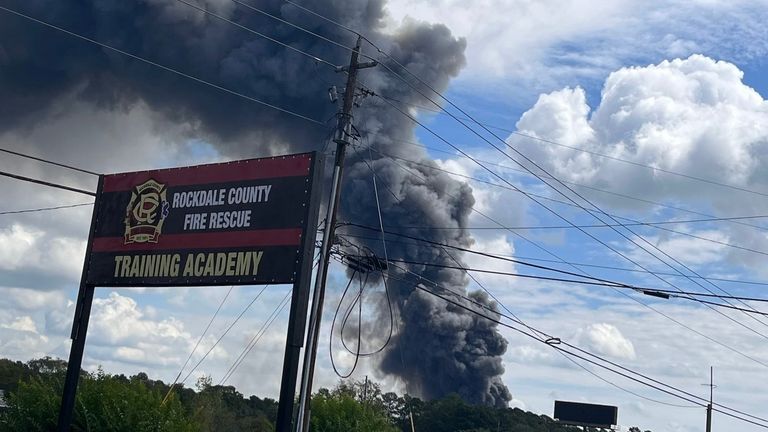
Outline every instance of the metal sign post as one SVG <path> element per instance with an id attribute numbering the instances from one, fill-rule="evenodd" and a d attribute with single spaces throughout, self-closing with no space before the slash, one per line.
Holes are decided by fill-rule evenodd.
<path id="1" fill-rule="evenodd" d="M 100 177 L 72 330 L 72 344 L 59 418 L 58 431 L 67 432 L 71 424 L 91 307 L 96 287 L 208 286 L 227 285 L 293 284 L 293 290 L 278 413 L 278 432 L 290 430 L 300 351 L 303 345 L 320 196 L 315 190 L 322 177 L 322 165 L 317 154 L 309 153 L 160 170 L 115 174 Z"/>
<path id="2" fill-rule="evenodd" d="M 86 280 L 88 269 L 88 258 L 91 252 L 93 238 L 97 221 L 99 197 L 103 186 L 103 176 L 99 176 L 96 198 L 96 203 L 93 210 L 83 269 L 75 309 L 75 313 L 71 335 L 72 341 L 70 351 L 64 388 L 58 422 L 58 432 L 67 432 L 72 420 L 76 391 L 79 380 L 87 330 L 95 287 L 87 284 Z"/>

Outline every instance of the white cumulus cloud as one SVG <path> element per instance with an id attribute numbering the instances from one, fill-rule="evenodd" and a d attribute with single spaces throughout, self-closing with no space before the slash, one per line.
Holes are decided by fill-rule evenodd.
<path id="1" fill-rule="evenodd" d="M 635 349 L 633 343 L 625 337 L 617 327 L 607 323 L 594 323 L 578 331 L 575 339 L 580 346 L 587 347 L 594 352 L 600 354 L 622 359 L 633 360 L 636 356 Z"/>
<path id="2" fill-rule="evenodd" d="M 593 110 L 587 103 L 585 91 L 580 88 L 568 88 L 541 95 L 533 107 L 523 114 L 516 125 L 518 132 L 556 142 L 566 146 L 545 144 L 520 135 L 511 135 L 507 141 L 544 165 L 547 170 L 560 179 L 657 202 L 663 202 L 722 217 L 764 214 L 768 209 L 768 200 L 756 194 L 711 183 L 715 182 L 762 193 L 768 192 L 768 102 L 756 91 L 743 82 L 743 73 L 735 65 L 700 55 L 693 55 L 687 58 L 665 61 L 643 67 L 622 68 L 610 74 L 604 84 L 598 106 Z M 703 242 L 662 238 L 654 240 L 667 252 L 680 252 L 696 265 L 723 258 L 745 266 L 756 264 L 754 255 L 739 249 L 708 246 L 702 249 Z M 719 232 L 687 230 L 691 234 L 724 242 L 736 243 L 757 250 L 768 251 L 768 240 L 764 234 L 743 225 L 727 224 L 718 227 Z M 653 211 L 654 205 L 579 189 L 592 199 L 616 209 Z M 664 170 L 707 179 L 709 183 L 617 161 L 621 159 Z M 607 155 L 614 159 L 599 156 L 594 153 Z"/>

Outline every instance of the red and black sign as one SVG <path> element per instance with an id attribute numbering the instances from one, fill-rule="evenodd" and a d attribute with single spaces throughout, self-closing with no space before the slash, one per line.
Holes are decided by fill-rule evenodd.
<path id="1" fill-rule="evenodd" d="M 308 226 L 317 207 L 311 198 L 317 162 L 315 153 L 301 154 L 161 170 L 134 172 L 104 176 L 99 197 L 87 274 L 87 284 L 99 286 L 164 286 L 293 283 L 297 276 L 305 247 L 314 247 L 314 226 Z"/>

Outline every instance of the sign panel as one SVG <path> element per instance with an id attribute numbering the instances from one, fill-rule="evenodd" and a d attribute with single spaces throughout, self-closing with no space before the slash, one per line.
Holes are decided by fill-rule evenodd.
<path id="1" fill-rule="evenodd" d="M 315 153 L 301 154 L 168 169 L 117 174 L 104 176 L 101 195 L 97 199 L 97 211 L 87 275 L 87 284 L 99 286 L 172 286 L 291 283 L 297 278 L 305 242 L 314 240 L 314 228 L 306 225 L 313 207 L 311 198 L 317 158 Z"/>
<path id="2" fill-rule="evenodd" d="M 583 425 L 608 428 L 617 424 L 618 416 L 618 408 L 614 406 L 562 401 L 555 401 L 554 414 L 554 418 L 563 423 L 578 425 Z"/>

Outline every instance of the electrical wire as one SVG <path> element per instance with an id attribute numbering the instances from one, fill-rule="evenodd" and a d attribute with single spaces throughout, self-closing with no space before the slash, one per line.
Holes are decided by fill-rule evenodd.
<path id="1" fill-rule="evenodd" d="M 536 225 L 518 226 L 500 227 L 478 226 L 451 226 L 407 225 L 387 225 L 386 228 L 420 229 L 425 230 L 455 230 L 459 231 L 466 230 L 500 230 L 504 229 L 527 230 L 545 230 L 568 229 L 573 229 L 573 226 L 565 225 Z M 624 224 L 624 226 L 643 226 L 683 224 L 713 222 L 740 219 L 757 219 L 768 218 L 768 215 L 757 215 L 755 216 L 729 217 L 723 218 L 689 219 L 673 220 L 651 221 Z M 622 226 L 617 224 L 590 224 L 588 225 L 577 225 L 582 228 L 605 228 L 611 226 Z"/>
<path id="2" fill-rule="evenodd" d="M 411 75 L 413 76 L 432 91 L 471 119 L 476 122 L 476 120 L 470 116 L 460 108 L 418 77 L 401 64 L 395 59 L 382 51 L 379 47 L 363 36 L 356 32 L 361 37 L 365 39 L 381 53 L 385 55 L 396 64 Z M 655 258 L 659 259 L 663 263 L 667 265 L 672 269 L 680 273 L 680 275 L 689 279 L 698 285 L 698 282 L 690 278 L 675 267 L 667 263 L 656 255 L 647 250 L 638 244 L 633 240 L 614 228 L 613 228 L 616 232 L 635 245 L 650 254 Z M 596 237 L 587 232 L 582 229 L 579 230 L 599 243 L 636 265 L 647 271 L 643 266 Z M 388 70 L 414 89 L 431 102 L 440 108 L 440 105 L 435 102 L 398 74 L 386 65 L 382 65 Z M 721 313 L 715 309 L 712 309 L 726 318 L 743 327 L 767 339 L 768 337 L 746 325 L 728 316 Z M 483 137 L 452 114 L 449 113 L 453 118 L 483 139 L 501 152 L 506 156 L 511 158 L 509 155 L 499 149 L 489 141 Z M 546 174 L 546 171 L 527 157 L 507 144 L 497 136 L 492 134 L 510 148 L 535 166 L 540 170 Z M 643 241 L 661 252 L 669 258 L 674 260 L 677 264 L 683 266 L 690 272 L 695 273 L 694 271 L 678 261 L 648 242 L 643 237 L 638 237 Z M 605 215 L 604 211 L 574 191 L 563 184 L 566 188 L 583 200 L 593 206 L 594 208 Z M 560 193 L 575 204 L 595 217 L 599 220 L 604 223 L 599 217 L 593 214 L 564 194 L 558 189 L 553 187 L 553 189 Z M 538 175 L 517 161 L 512 159 L 531 174 L 535 176 L 544 183 L 552 187 Z M 572 224 L 571 222 L 533 198 L 533 200 L 565 221 Z M 434 134 L 431 130 L 427 128 L 417 120 L 403 111 L 398 109 L 402 113 L 408 117 L 413 121 Z M 656 274 L 651 272 L 656 277 L 673 287 L 677 288 L 675 285 Z M 624 227 L 625 228 L 637 236 L 631 229 Z M 552 178 L 562 184 L 559 180 L 549 175 Z M 761 324 L 768 325 L 763 322 L 758 320 Z M 477 164 L 482 167 L 488 169 L 481 164 Z M 489 170 L 492 174 L 496 174 L 493 171 Z M 302 9 L 309 11 L 308 9 L 302 7 Z M 439 135 L 435 135 L 444 141 Z M 466 157 L 470 156 L 462 152 Z M 499 176 L 502 181 L 506 181 L 504 179 Z M 621 223 L 614 219 L 614 221 L 620 224 Z M 461 152 L 457 147 L 456 150 Z M 717 287 L 717 288 L 722 290 L 722 288 Z M 292 2 L 290 3 L 296 5 L 296 4 Z"/>
<path id="3" fill-rule="evenodd" d="M 234 288 L 233 284 L 229 289 L 206 326 L 186 360 L 182 366 L 161 403 L 161 407 L 167 401 L 176 385 L 184 370 L 199 346 L 220 311 Z"/>
<path id="4" fill-rule="evenodd" d="M 234 3 L 266 16 L 291 27 L 300 31 L 304 32 L 338 47 L 342 48 L 351 52 L 354 48 L 321 35 L 308 29 L 297 25 L 256 7 L 238 0 L 232 0 Z"/>
<path id="5" fill-rule="evenodd" d="M 0 152 L 2 152 L 29 159 L 60 167 L 83 173 L 98 176 L 101 174 L 80 168 L 74 166 L 56 162 L 38 157 L 14 151 L 8 149 L 0 148 Z"/>
<path id="6" fill-rule="evenodd" d="M 562 192 L 558 189 L 548 183 L 537 174 L 532 171 L 510 156 L 467 125 L 450 112 L 446 111 L 449 115 L 503 154 L 508 157 L 542 182 L 546 184 L 584 210 L 605 224 L 600 217 L 590 212 Z M 402 69 L 415 78 L 429 89 L 456 109 L 476 123 L 478 122 L 471 116 L 413 73 L 391 56 L 382 51 L 378 46 L 359 33 L 355 32 L 359 36 L 364 39 L 385 56 L 396 64 Z M 604 211 L 588 200 L 571 189 L 556 178 L 547 173 L 544 169 L 519 151 L 508 144 L 502 139 L 486 128 L 485 129 L 490 133 L 515 152 L 537 168 L 562 185 L 572 193 L 595 208 L 597 211 L 607 215 Z M 690 278 L 675 267 L 669 264 L 665 261 L 616 229 L 611 228 L 617 233 L 646 252 L 693 282 L 701 286 L 698 282 Z M 601 240 L 580 228 L 579 230 L 591 238 L 637 266 L 647 270 L 640 264 Z M 382 66 L 408 85 L 436 106 L 442 109 L 442 107 L 437 103 L 396 72 L 383 63 Z M 412 116 L 406 113 L 387 101 L 394 107 L 404 115 L 419 125 L 432 133 L 438 138 L 455 148 L 455 149 L 474 161 L 471 157 L 451 144 L 428 128 Z M 677 263 L 682 266 L 691 273 L 695 272 L 657 247 L 638 235 L 625 226 L 624 228 L 631 232 L 641 240 Z M 767 339 L 767 336 L 736 320 L 714 309 L 712 309 L 727 319 Z M 570 224 L 576 226 L 561 215 L 537 200 L 529 196 L 535 202 Z M 656 274 L 650 273 L 670 286 L 677 288 L 675 285 Z M 478 163 L 479 165 L 498 177 L 513 187 L 513 185 L 505 180 L 483 165 Z M 751 318 L 756 320 L 762 324 L 768 326 L 767 324 L 755 318 L 750 315 Z M 715 287 L 721 290 L 723 289 L 718 287 L 711 282 Z M 303 10 L 310 11 L 307 9 L 302 7 Z M 614 219 L 614 222 L 621 223 Z M 290 3 L 299 6 L 292 2 Z"/>
<path id="7" fill-rule="evenodd" d="M 580 363 L 561 352 L 556 351 L 567 360 L 591 375 L 608 384 L 618 389 L 642 399 L 659 404 L 669 406 L 680 408 L 697 408 L 699 405 L 692 406 L 675 404 L 654 399 L 640 394 L 625 388 L 609 380 L 590 370 Z M 542 342 L 552 339 L 552 337 L 532 327 L 523 321 L 506 306 L 489 290 L 469 272 L 464 272 L 479 285 L 496 303 L 502 307 L 513 317 L 512 320 L 526 327 L 533 334 L 537 335 Z M 426 280 L 434 286 L 443 289 L 436 282 L 415 273 L 407 269 L 402 269 L 422 280 Z M 478 305 L 486 306 L 481 303 L 466 297 L 453 290 L 447 289 L 450 292 L 469 301 Z M 458 264 L 458 260 L 454 257 L 446 250 L 447 255 Z"/>
<path id="8" fill-rule="evenodd" d="M 183 385 L 186 381 L 192 374 L 215 348 L 234 326 L 250 308 L 260 297 L 263 293 L 270 285 L 266 284 L 243 310 L 223 332 L 211 347 L 180 382 L 180 385 Z"/>
<path id="9" fill-rule="evenodd" d="M 217 385 L 223 385 L 228 380 L 229 380 L 237 369 L 260 340 L 275 320 L 288 304 L 292 293 L 292 289 L 290 289 L 283 298 L 260 328 L 254 335 L 249 342 L 241 352 L 233 363 L 227 370 Z"/>
<path id="10" fill-rule="evenodd" d="M 203 13 L 214 17 L 265 39 L 312 59 L 316 62 L 330 66 L 335 70 L 339 68 L 339 66 L 321 58 L 313 55 L 267 35 L 245 26 L 216 13 L 192 3 L 190 3 L 185 0 L 175 0 Z M 239 1 L 235 3 L 242 4 Z"/>
<path id="11" fill-rule="evenodd" d="M 85 190 L 72 187 L 64 185 L 57 183 L 50 182 L 10 173 L 2 171 L 0 171 L 0 176 L 4 176 L 18 180 L 36 184 L 82 194 L 94 197 L 96 196 L 96 193 Z M 0 9 L 2 9 L 1 5 Z"/>
<path id="12" fill-rule="evenodd" d="M 467 306 L 430 290 L 418 283 L 413 287 L 434 296 L 476 315 L 522 334 L 562 352 L 629 379 L 677 398 L 704 407 L 704 403 L 693 400 L 697 399 L 706 403 L 706 399 L 651 378 L 615 363 L 563 341 L 559 338 L 550 336 L 547 340 L 541 340 L 535 334 L 531 334 L 493 317 L 486 315 Z M 597 359 L 626 371 L 690 397 L 682 396 L 671 391 L 626 374 L 559 347 L 560 344 L 564 344 Z M 768 422 L 768 420 L 717 403 L 722 409 L 712 407 L 717 411 L 736 419 L 751 423 L 768 429 L 768 425 L 761 424 L 726 411 L 729 410 L 762 422 Z M 447 288 L 438 287 L 464 300 L 477 305 L 485 309 L 497 316 L 506 318 L 523 325 L 526 325 L 489 307 Z M 546 334 L 538 329 L 535 333 Z M 406 280 L 398 279 L 406 282 Z"/>
<path id="13" fill-rule="evenodd" d="M 19 214 L 32 213 L 46 211 L 74 208 L 86 206 L 91 206 L 95 204 L 92 202 L 90 203 L 83 203 L 70 205 L 66 205 L 50 207 L 46 207 L 30 209 L 18 210 L 8 211 L 4 211 L 0 212 L 0 215 L 6 215 Z"/>
<path id="14" fill-rule="evenodd" d="M 360 357 L 370 356 L 376 353 L 364 353 L 360 352 L 359 354 L 354 351 L 347 345 L 344 335 L 348 321 L 351 316 L 355 306 L 359 303 L 363 303 L 363 291 L 368 279 L 367 273 L 365 279 L 360 281 L 360 288 L 350 304 L 348 306 L 343 319 L 339 334 L 342 345 L 347 352 L 354 355 L 358 355 Z M 363 316 L 359 316 L 357 321 L 361 322 Z M 344 297 L 342 297 L 338 303 L 343 303 Z M 360 332 L 360 326 L 358 326 L 358 332 Z M 331 332 L 335 329 L 332 327 Z M 358 277 L 362 277 L 361 273 Z"/>
<path id="15" fill-rule="evenodd" d="M 131 58 L 156 67 L 202 84 L 209 86 L 226 93 L 254 102 L 263 106 L 267 107 L 320 126 L 325 126 L 325 123 L 295 112 L 269 103 L 224 87 L 180 71 L 117 48 L 71 31 L 47 22 L 8 8 L 0 5 L 0 10 L 7 12 L 74 37 L 94 44 L 106 49 L 113 51 Z"/>
<path id="16" fill-rule="evenodd" d="M 256 332 L 251 340 L 246 345 L 241 353 L 232 364 L 219 382 L 219 386 L 228 380 L 242 363 L 261 338 L 266 331 L 277 318 L 279 314 L 287 304 L 287 300 L 293 292 L 291 288 L 262 326 L 259 331 Z M 320 258 L 319 256 L 313 259 L 313 269 L 317 267 Z M 318 230 L 321 230 L 318 225 Z"/>
<path id="17" fill-rule="evenodd" d="M 289 3 L 296 5 L 300 7 L 305 10 L 309 11 L 309 10 L 298 5 L 294 2 L 290 2 L 289 0 Z M 318 16 L 327 20 L 329 19 L 322 17 L 322 15 L 317 14 L 313 12 L 312 13 Z M 342 26 L 342 27 L 346 28 L 351 31 L 352 31 L 352 30 L 346 27 Z M 402 65 L 399 66 L 403 67 L 407 72 L 407 68 L 406 70 Z M 359 35 L 361 34 L 356 32 L 354 32 Z M 336 23 L 336 24 L 341 26 L 340 24 Z M 332 22 L 334 21 L 330 20 L 328 20 Z M 372 46 L 373 44 L 375 48 L 375 46 L 373 43 Z M 382 51 L 380 50 L 379 50 L 380 52 Z M 419 78 L 417 77 L 416 77 L 417 79 Z M 370 44 L 370 41 L 369 42 Z M 395 61 L 396 63 L 396 60 Z M 442 98 L 442 95 L 441 96 Z M 449 102 L 450 104 L 450 101 Z"/>
<path id="18" fill-rule="evenodd" d="M 336 365 L 333 353 L 333 336 L 337 318 L 342 303 L 352 283 L 357 272 L 354 270 L 343 292 L 340 300 L 337 306 L 333 317 L 329 339 L 329 354 L 332 367 L 337 376 L 343 379 L 349 378 L 355 372 L 359 360 L 362 341 L 361 340 L 361 332 L 362 302 L 359 302 L 360 306 L 360 317 L 358 325 L 358 332 L 357 351 L 355 354 L 355 360 L 348 374 L 344 374 L 340 372 Z"/>
<path id="19" fill-rule="evenodd" d="M 364 159 L 362 159 L 372 173 L 372 182 L 374 187 L 375 199 L 381 237 L 381 241 L 385 259 L 388 260 L 388 253 L 383 225 L 383 219 L 377 183 L 377 177 L 376 172 L 372 165 L 373 161 L 372 155 L 369 152 L 370 162 Z M 388 306 L 390 325 L 388 336 L 382 346 L 375 352 L 377 353 L 383 351 L 389 343 L 393 335 L 394 327 L 394 318 L 392 302 L 390 295 L 387 279 L 388 274 L 388 270 L 379 268 L 382 277 L 382 281 L 384 286 L 386 299 Z M 393 193 L 391 188 L 389 193 Z M 374 252 L 369 250 L 372 254 Z"/>
<path id="20" fill-rule="evenodd" d="M 764 362 L 745 353 L 729 345 L 719 341 L 697 330 L 667 314 L 640 300 L 614 287 L 614 291 L 630 300 L 635 302 L 656 313 L 670 321 L 703 338 L 741 356 L 765 367 L 768 367 L 768 363 Z M 508 231 L 519 237 L 565 264 L 569 264 L 565 260 L 549 250 L 515 231 L 510 230 Z M 484 213 L 472 207 L 471 210 L 479 214 L 490 221 L 500 226 L 504 225 Z M 424 181 L 427 180 L 405 167 L 396 161 L 392 162 L 405 171 Z M 570 265 L 576 270 L 589 277 L 592 277 L 582 269 L 578 267 Z M 574 274 L 579 277 L 585 277 L 579 274 Z M 447 195 L 456 198 L 448 192 Z"/>
<path id="21" fill-rule="evenodd" d="M 563 358 L 575 365 L 596 378 L 611 386 L 634 396 L 657 404 L 679 408 L 698 408 L 698 405 L 680 405 L 662 401 L 645 396 L 618 385 L 590 370 L 582 364 L 561 352 L 557 351 Z M 469 271 L 463 271 L 469 277 L 500 306 L 506 310 L 513 318 L 530 330 L 533 334 L 539 334 L 540 338 L 544 341 L 548 338 L 540 333 L 520 319 L 515 313 L 502 302 Z M 452 255 L 447 249 L 442 248 L 443 252 L 453 261 L 460 266 L 462 265 L 457 258 Z"/>
<path id="22" fill-rule="evenodd" d="M 313 36 L 347 50 L 352 51 L 352 48 L 311 31 L 253 6 L 237 0 L 231 0 L 235 3 L 262 14 Z M 734 218 L 714 218 L 711 220 L 727 220 L 748 219 L 753 217 L 738 217 Z M 495 164 L 505 168 L 516 171 L 525 172 L 525 171 L 514 169 L 516 168 Z M 242 27 L 251 32 L 252 30 L 233 22 L 232 24 Z M 385 99 L 392 100 L 392 99 L 376 94 L 374 95 Z M 613 193 L 613 192 L 592 188 L 606 193 Z M 589 186 L 579 184 L 579 186 L 590 188 Z M 637 199 L 633 197 L 624 196 L 633 199 Z M 294 3 L 290 3 L 296 6 L 300 6 Z M 627 227 L 633 224 L 625 224 Z M 716 241 L 709 239 L 705 239 L 703 240 Z M 643 223 L 636 223 L 639 225 L 643 225 Z M 182 0 L 177 0 L 180 1 L 187 3 Z M 602 225 L 606 227 L 610 225 Z M 684 235 L 686 233 L 678 233 Z M 746 250 L 750 249 L 744 248 Z"/>
<path id="23" fill-rule="evenodd" d="M 548 182 L 538 174 L 511 156 L 468 125 L 450 113 L 446 111 L 459 123 L 525 170 L 568 200 L 604 224 L 606 223 L 598 214 L 591 212 L 561 190 Z M 543 167 L 496 135 L 488 129 L 483 129 L 549 178 L 554 180 L 561 186 L 596 210 L 621 225 L 617 219 L 612 217 L 598 206 L 568 186 L 548 172 Z M 416 124 L 420 126 L 473 161 L 493 175 L 512 187 L 514 186 L 492 170 L 480 163 L 412 116 L 387 101 L 393 107 Z M 713 293 L 710 289 L 689 277 L 679 269 L 644 247 L 618 229 L 611 227 L 612 230 L 631 243 L 703 289 Z M 690 273 L 700 276 L 698 273 L 657 246 L 638 234 L 629 227 L 623 226 L 624 229 L 646 244 Z M 383 52 L 391 60 L 446 102 L 476 123 L 474 118 L 406 68 L 395 59 Z M 576 228 L 581 232 L 621 257 L 644 270 L 648 270 L 640 263 L 583 229 Z M 712 310 L 732 322 L 766 339 L 768 336 L 710 306 L 706 306 Z M 571 221 L 528 194 L 524 191 L 520 190 L 527 197 L 565 222 L 576 227 Z M 441 106 L 401 76 L 384 65 L 384 67 L 436 106 Z M 657 274 L 651 274 L 669 286 L 679 290 L 677 286 Z M 745 314 L 750 318 L 767 327 L 768 325 L 751 314 Z M 710 281 L 708 282 L 717 289 L 730 295 L 727 291 Z M 751 309 L 750 305 L 740 302 L 746 306 Z"/>
<path id="24" fill-rule="evenodd" d="M 745 300 L 760 302 L 768 302 L 768 299 L 745 297 L 721 296 L 715 294 L 711 294 L 685 291 L 681 292 L 670 290 L 664 290 L 652 288 L 645 288 L 632 286 L 618 285 L 549 277 L 534 275 L 483 269 L 471 268 L 459 265 L 455 266 L 448 265 L 405 260 L 397 260 L 392 262 L 438 268 L 461 270 L 468 273 L 471 272 L 541 280 L 596 286 L 600 286 L 623 289 L 630 289 L 648 295 L 658 294 L 673 298 L 677 298 L 715 306 L 727 308 L 757 314 L 768 317 L 768 313 L 744 308 L 739 308 L 735 306 L 702 300 L 694 297 L 695 296 L 715 297 L 724 299 Z"/>
<path id="25" fill-rule="evenodd" d="M 683 328 L 705 339 L 754 362 L 768 368 L 768 364 L 744 353 L 737 349 L 715 339 L 697 330 L 667 314 L 640 300 L 618 289 L 614 289 L 615 292 L 639 304 Z M 563 264 L 569 265 L 586 276 L 591 277 L 587 272 L 580 268 L 570 264 L 565 260 L 553 252 L 513 230 L 508 230 L 510 232 L 553 257 Z M 402 165 L 396 161 L 391 161 L 401 169 L 410 174 L 426 182 L 427 180 Z M 473 207 L 470 209 L 492 222 L 503 227 L 504 225 L 482 212 Z M 456 198 L 457 197 L 447 192 L 446 195 Z M 580 277 L 585 277 L 578 274 L 576 275 Z"/>
<path id="26" fill-rule="evenodd" d="M 563 262 L 555 260 L 532 257 L 524 256 L 500 254 L 494 252 L 493 256 L 503 258 L 512 258 L 524 261 L 534 261 L 550 263 L 566 264 L 579 267 L 588 267 L 626 272 L 641 273 L 647 274 L 648 272 L 643 270 L 612 266 L 567 261 Z M 710 280 L 722 282 L 761 286 L 768 286 L 768 282 L 764 282 L 747 280 L 740 280 L 724 278 L 720 278 L 711 276 L 702 276 L 701 279 Z M 378 237 L 365 236 L 357 234 L 347 233 L 343 236 L 366 240 L 379 240 Z M 418 245 L 418 243 L 392 239 L 388 239 L 388 242 L 409 245 Z M 660 272 L 655 272 L 666 276 L 679 277 L 681 275 L 672 273 Z M 712 296 L 720 297 L 720 295 L 714 295 Z M 431 247 L 437 248 L 435 245 Z M 726 295 L 722 297 L 728 298 Z"/>
<path id="27" fill-rule="evenodd" d="M 571 182 L 563 181 L 563 182 L 583 188 L 622 198 L 682 212 L 724 221 L 765 231 L 768 231 L 768 227 L 746 223 L 733 218 L 718 217 L 713 215 L 692 210 L 655 201 L 619 193 L 575 182 Z M 373 149 L 378 153 L 388 157 L 427 167 L 433 169 L 493 186 L 510 190 L 517 191 L 501 184 L 486 181 L 478 178 L 432 166 L 408 159 L 385 153 L 379 150 Z M 392 140 L 392 141 L 450 155 L 454 157 L 465 159 L 465 157 L 455 152 L 451 152 L 424 145 L 416 142 L 400 140 Z M 476 158 L 480 162 L 487 165 L 496 166 L 504 169 L 527 174 L 527 172 L 502 164 Z M 571 203 L 542 195 L 531 193 L 532 196 L 565 205 L 577 207 Z M 372 131 L 360 130 L 374 136 L 380 133 Z M 620 216 L 612 215 L 615 217 L 621 218 Z"/>
<path id="28" fill-rule="evenodd" d="M 490 145 L 495 149 L 527 171 L 539 180 L 601 222 L 606 223 L 599 216 L 589 211 L 558 188 L 552 185 L 523 164 L 515 159 L 447 110 L 398 73 L 384 63 L 379 62 L 383 67 L 437 107 L 442 109 L 456 121 Z M 532 165 L 583 201 L 587 203 L 600 213 L 611 217 L 599 207 L 550 174 L 541 166 L 484 126 L 483 129 Z M 447 103 L 477 124 L 477 120 L 416 75 L 394 58 L 368 39 L 357 33 L 383 55 Z M 387 103 L 409 119 L 473 161 L 510 186 L 516 187 L 503 178 L 436 133 L 414 117 L 396 106 L 391 102 L 384 99 Z M 616 228 L 611 228 L 618 234 L 636 246 L 694 283 L 709 291 L 709 289 L 700 284 L 695 280 L 687 277 L 687 275 L 658 256 L 645 248 Z M 597 242 L 640 268 L 647 269 L 638 262 L 583 229 L 578 229 L 583 233 Z M 691 273 L 698 275 L 695 271 L 634 232 L 631 228 L 623 227 L 628 231 L 653 248 Z M 768 339 L 766 335 L 712 308 L 717 313 L 736 324 L 764 338 Z M 530 199 L 564 221 L 575 226 L 572 222 L 520 189 Z M 657 278 L 663 282 L 677 289 L 676 286 L 659 275 L 651 273 Z M 768 327 L 765 322 L 759 320 L 751 315 L 747 316 Z M 713 286 L 728 294 L 728 292 L 711 282 Z M 621 224 L 617 219 L 611 218 L 617 223 Z"/>
<path id="29" fill-rule="evenodd" d="M 427 131 L 465 156 L 509 186 L 517 189 L 528 198 L 565 222 L 573 226 L 590 238 L 641 269 L 651 271 L 634 259 L 582 228 L 578 228 L 575 224 L 528 193 L 517 187 L 491 169 L 478 162 L 463 150 L 453 144 L 411 115 L 389 102 L 400 113 Z M 607 224 L 597 215 L 589 211 L 559 189 L 546 182 L 543 178 L 509 155 L 463 122 L 459 121 L 463 125 L 483 139 L 490 145 L 525 169 L 542 182 L 583 210 L 597 219 L 602 223 Z M 615 228 L 610 228 L 615 232 L 634 245 L 677 272 L 682 276 L 706 290 L 712 292 L 694 279 L 690 278 L 684 273 L 661 258 L 657 255 L 646 249 L 624 233 Z M 628 227 L 623 227 L 641 241 L 647 244 L 690 272 L 699 276 L 695 271 L 679 261 L 675 259 L 655 245 L 651 243 Z M 768 336 L 708 305 L 704 305 L 718 314 L 737 325 L 768 340 Z M 599 212 L 609 217 L 602 209 L 564 184 L 559 183 L 569 191 L 593 207 Z M 517 150 L 512 147 L 512 150 L 555 180 L 560 182 L 544 169 Z M 671 287 L 680 290 L 677 286 L 656 273 L 649 273 Z M 768 327 L 768 325 L 751 314 L 745 314 L 750 318 Z M 429 97 L 409 83 L 411 87 L 425 97 Z M 710 282 L 713 286 L 730 295 L 731 294 Z M 617 219 L 611 218 L 615 223 L 622 224 Z"/>
<path id="30" fill-rule="evenodd" d="M 673 297 L 696 301 L 697 299 L 682 297 L 676 294 L 687 296 L 713 297 L 721 299 L 728 299 L 759 302 L 768 302 L 768 299 L 753 297 L 725 295 L 687 291 L 670 290 L 645 287 L 588 276 L 582 276 L 578 274 L 551 267 L 533 264 L 519 259 L 500 256 L 467 248 L 442 243 L 403 234 L 386 231 L 386 234 L 398 236 L 422 242 L 431 245 L 436 249 L 450 248 L 464 252 L 532 267 L 537 269 L 555 272 L 588 279 L 587 281 L 499 271 L 429 263 L 419 261 L 397 260 L 401 263 L 484 273 L 534 279 L 614 288 L 627 289 L 639 292 L 649 292 L 667 294 Z M 347 225 L 369 230 L 377 230 L 375 228 L 359 224 L 351 224 Z M 751 310 L 752 313 L 757 313 L 761 315 L 768 315 L 768 313 L 761 312 L 756 310 Z M 349 236 L 347 233 L 341 236 Z M 725 307 L 727 305 L 717 304 Z"/>
<path id="31" fill-rule="evenodd" d="M 488 122 L 477 122 L 483 126 L 544 143 L 562 147 L 603 158 L 636 166 L 654 171 L 681 177 L 691 180 L 702 182 L 748 193 L 768 197 L 768 193 L 761 192 L 727 183 L 717 181 L 654 166 L 637 162 L 574 146 L 563 144 L 553 140 L 543 138 L 533 135 L 487 123 Z M 393 98 L 382 96 L 382 98 L 408 106 L 438 114 L 447 115 L 444 110 L 431 108 L 420 105 L 407 102 Z M 465 117 L 457 116 L 463 120 L 468 121 L 473 121 Z"/>

